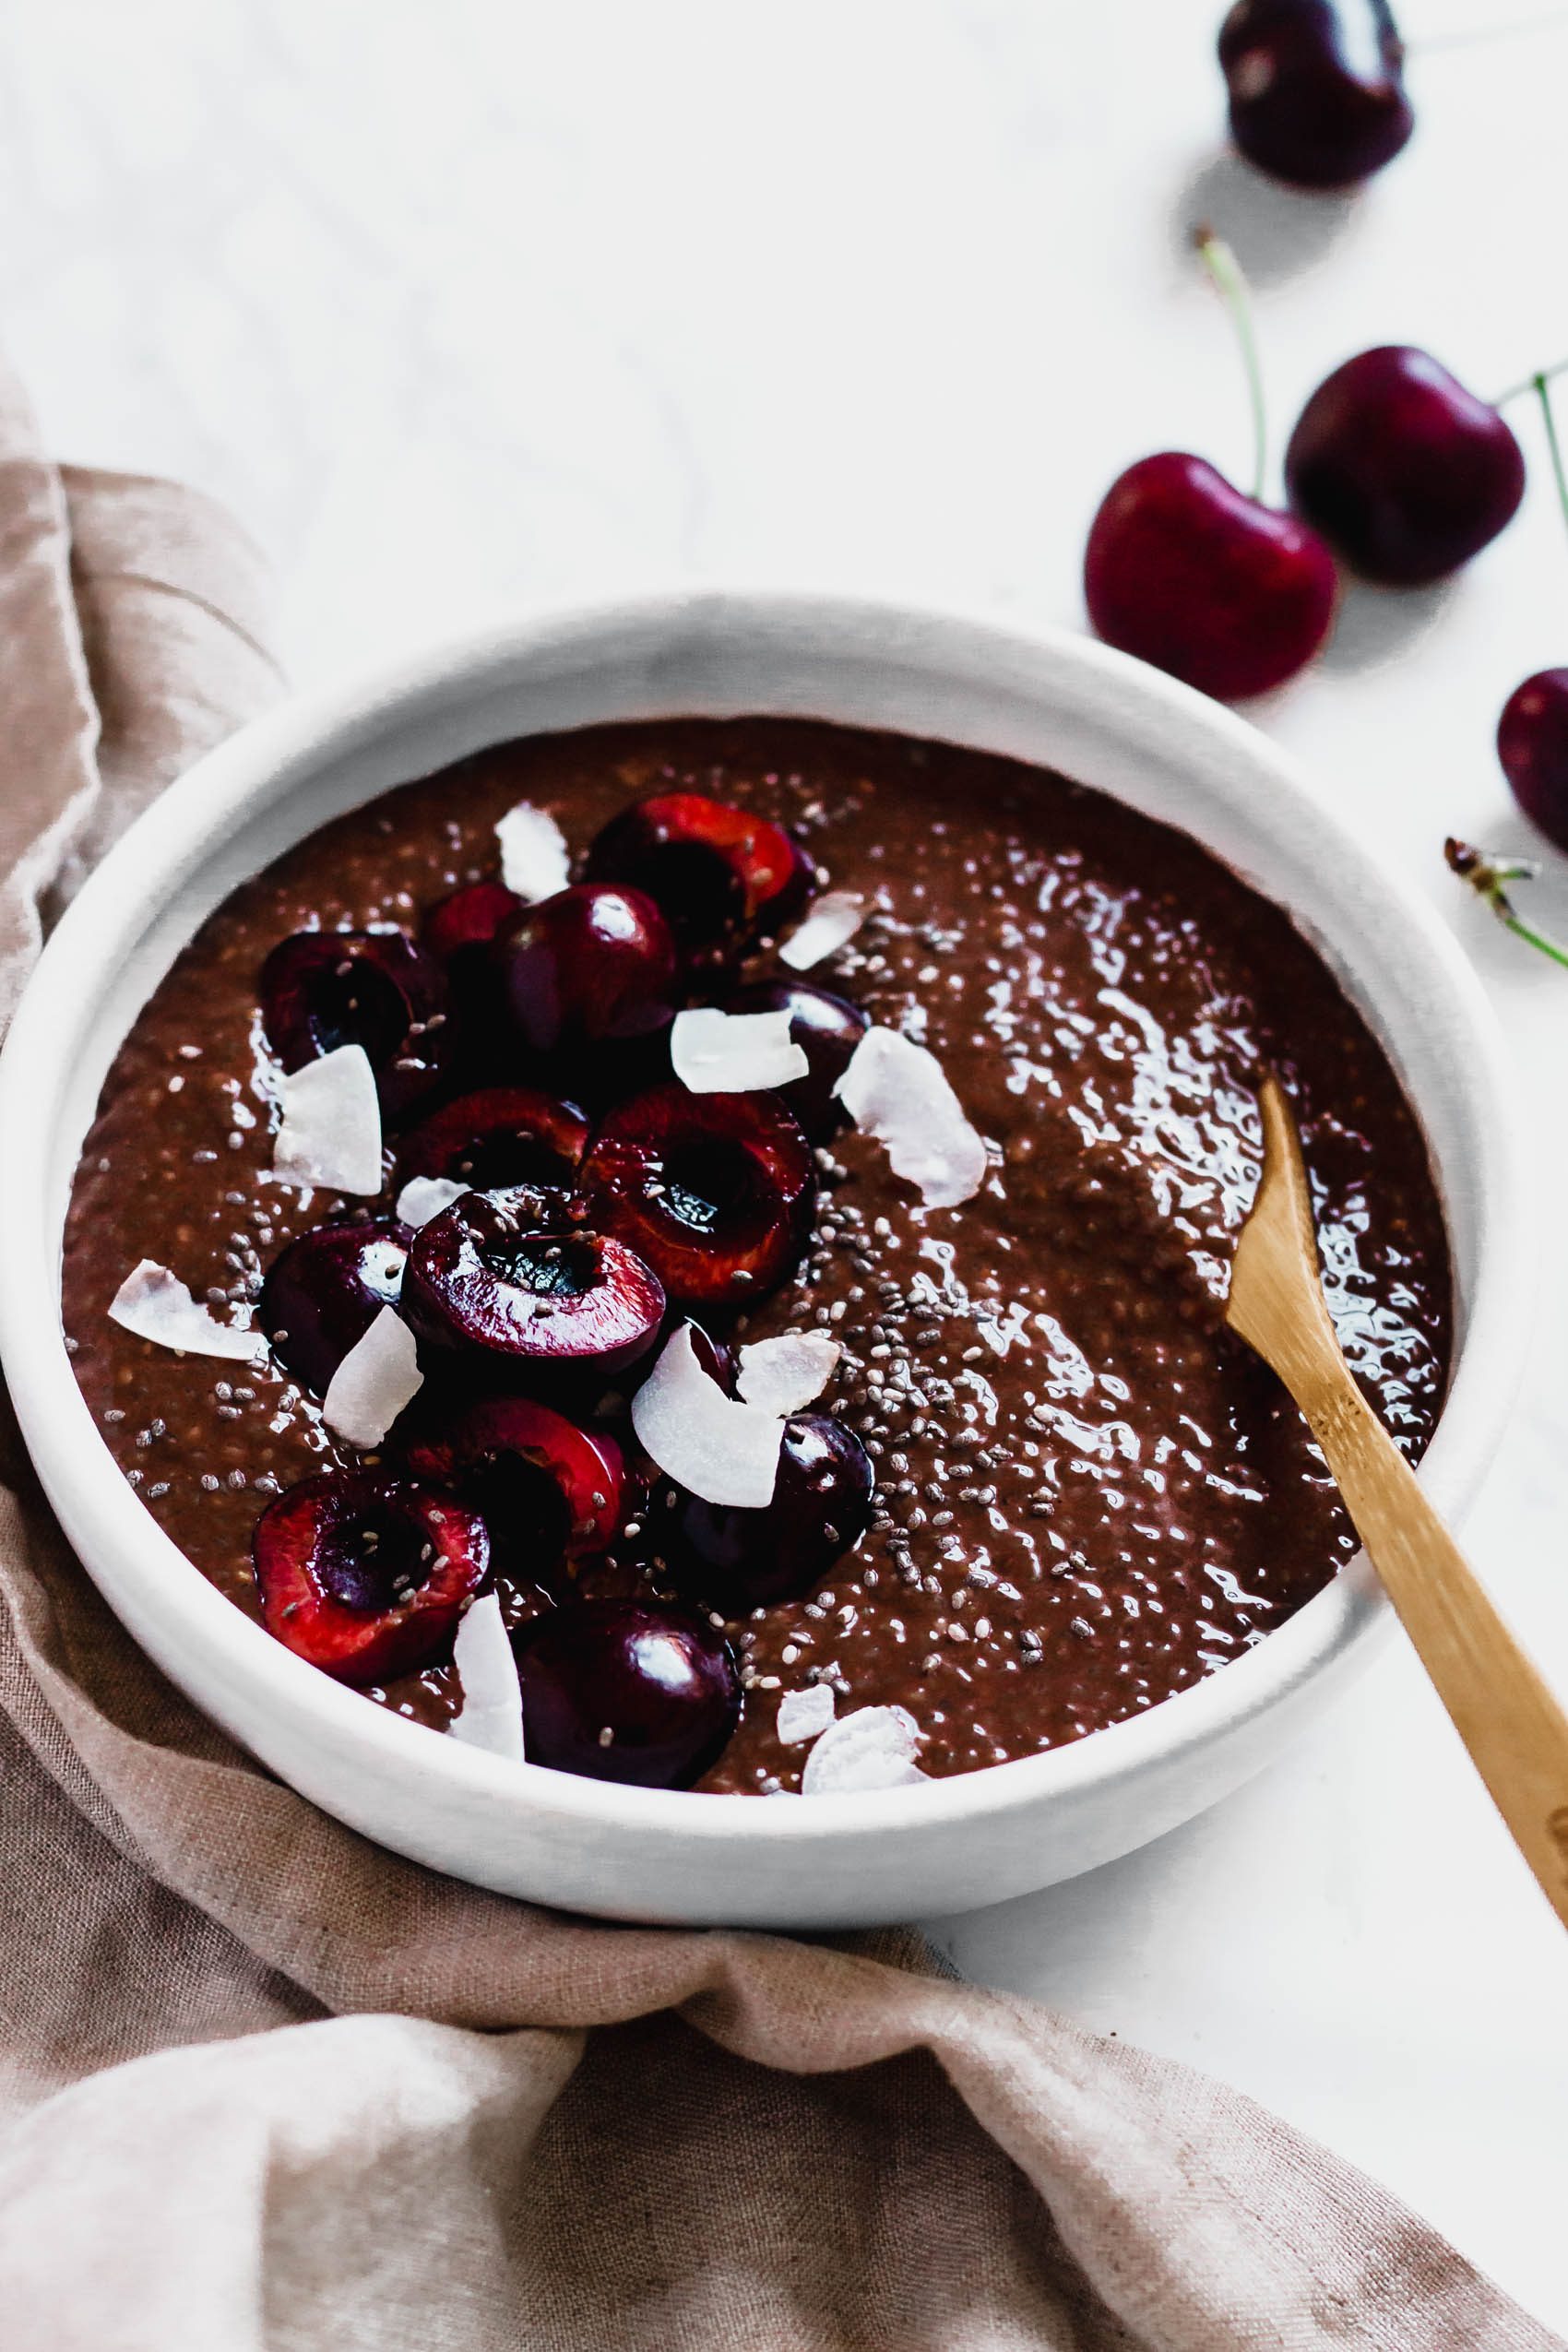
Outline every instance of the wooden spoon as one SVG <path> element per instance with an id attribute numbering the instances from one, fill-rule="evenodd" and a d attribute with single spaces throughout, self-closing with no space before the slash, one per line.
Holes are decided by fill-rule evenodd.
<path id="1" fill-rule="evenodd" d="M 1313 1431 L 1381 1581 L 1490 1793 L 1557 1915 L 1568 1926 L 1568 1717 L 1503 1622 L 1419 1485 L 1410 1467 L 1362 1396 L 1340 1350 L 1321 1287 L 1311 1202 L 1295 1122 L 1282 1088 L 1271 1075 L 1260 1092 L 1265 1158 L 1257 1196 L 1238 1241 L 1229 1293 L 1227 1322 L 1276 1370 Z"/>

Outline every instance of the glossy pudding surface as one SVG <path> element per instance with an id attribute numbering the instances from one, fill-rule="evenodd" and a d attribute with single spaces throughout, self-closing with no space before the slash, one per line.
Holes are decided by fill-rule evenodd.
<path id="1" fill-rule="evenodd" d="M 810 1136 L 810 1194 L 773 1288 L 691 1312 L 724 1344 L 821 1330 L 843 1350 L 813 1412 L 857 1438 L 875 1479 L 865 1532 L 803 1592 L 747 1608 L 713 1587 L 685 1540 L 686 1507 L 637 1453 L 625 1407 L 651 1356 L 594 1384 L 530 1376 L 529 1391 L 622 1447 L 627 1474 L 613 1528 L 567 1559 L 543 1521 L 527 1548 L 497 1530 L 493 1575 L 507 1621 L 520 1627 L 583 1597 L 690 1610 L 730 1652 L 741 1690 L 739 1721 L 696 1785 L 740 1793 L 797 1788 L 805 1750 L 777 1737 L 780 1696 L 827 1682 L 839 1714 L 892 1702 L 916 1718 L 923 1772 L 964 1772 L 1073 1740 L 1157 1704 L 1258 1643 L 1337 1571 L 1356 1544 L 1299 1416 L 1272 1375 L 1221 1327 L 1229 1257 L 1259 1174 L 1255 1087 L 1265 1066 L 1280 1072 L 1300 1118 L 1332 1312 L 1353 1367 L 1384 1422 L 1413 1455 L 1431 1432 L 1450 1359 L 1450 1275 L 1443 1219 L 1422 1138 L 1381 1048 L 1291 921 L 1185 837 L 1053 774 L 943 744 L 766 719 L 644 723 L 517 742 L 407 785 L 320 830 L 232 895 L 153 992 L 114 1063 L 77 1173 L 64 1256 L 65 1323 L 83 1395 L 139 1497 L 198 1568 L 241 1609 L 260 1615 L 254 1548 L 261 1513 L 304 1479 L 367 1466 L 323 1420 L 319 1396 L 274 1357 L 254 1368 L 163 1349 L 108 1320 L 109 1301 L 139 1259 L 168 1266 L 222 1318 L 253 1305 L 284 1247 L 324 1221 L 391 1218 L 401 1138 L 465 1088 L 517 1085 L 564 1097 L 562 1054 L 543 1055 L 482 974 L 454 997 L 452 1055 L 415 1103 L 387 1111 L 387 1186 L 375 1203 L 301 1192 L 271 1179 L 279 1059 L 260 1016 L 262 966 L 293 933 L 420 930 L 447 894 L 497 874 L 496 821 L 523 800 L 552 813 L 577 862 L 628 802 L 680 791 L 771 820 L 804 847 L 819 889 L 860 893 L 867 913 L 849 943 L 802 976 L 933 1053 L 989 1151 L 981 1189 L 956 1207 L 930 1206 L 848 1120 Z M 657 1031 L 614 1064 L 579 1045 L 574 1075 L 590 1133 L 643 1087 L 672 1084 Z M 372 1699 L 439 1727 L 460 1701 L 445 1649 L 366 1686 Z M 682 978 L 686 1002 L 724 1003 L 741 987 L 788 978 L 766 932 Z M 396 1474 L 408 1433 L 395 1429 L 368 1467 Z"/>

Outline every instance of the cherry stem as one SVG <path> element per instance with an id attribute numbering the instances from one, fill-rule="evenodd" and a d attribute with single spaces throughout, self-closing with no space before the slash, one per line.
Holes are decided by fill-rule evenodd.
<path id="1" fill-rule="evenodd" d="M 1540 402 L 1550 459 L 1561 507 L 1566 523 L 1568 523 L 1568 478 L 1565 474 L 1563 457 L 1555 423 L 1547 373 L 1541 372 L 1534 379 L 1534 385 Z"/>
<path id="2" fill-rule="evenodd" d="M 1568 954 L 1524 923 L 1515 915 L 1508 914 L 1500 917 L 1504 928 L 1527 944 L 1536 948 L 1563 968 L 1568 968 Z"/>
<path id="3" fill-rule="evenodd" d="M 1568 358 L 1543 370 L 1539 370 L 1506 389 L 1492 401 L 1491 406 L 1499 409 L 1527 392 L 1539 391 L 1540 386 L 1568 371 Z"/>
<path id="4" fill-rule="evenodd" d="M 1231 319 L 1241 351 L 1250 397 L 1254 441 L 1254 473 L 1252 498 L 1261 503 L 1265 483 L 1266 426 L 1262 377 L 1246 280 L 1230 245 L 1206 225 L 1194 231 L 1194 244 Z"/>
<path id="5" fill-rule="evenodd" d="M 1507 930 L 1564 968 L 1568 968 L 1568 953 L 1519 920 L 1505 887 L 1511 881 L 1534 879 L 1539 868 L 1532 861 L 1503 859 L 1450 837 L 1444 844 L 1445 861 L 1454 873 L 1474 890 Z"/>

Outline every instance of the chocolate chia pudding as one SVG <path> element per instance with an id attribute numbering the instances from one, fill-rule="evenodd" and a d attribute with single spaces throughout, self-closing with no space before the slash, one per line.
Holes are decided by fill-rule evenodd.
<path id="1" fill-rule="evenodd" d="M 899 1706 L 920 1772 L 944 1776 L 1051 1748 L 1154 1705 L 1259 1643 L 1337 1571 L 1356 1541 L 1299 1415 L 1273 1376 L 1221 1324 L 1229 1258 L 1260 1171 L 1254 1087 L 1273 1065 L 1299 1115 L 1336 1327 L 1371 1402 L 1412 1456 L 1432 1430 L 1450 1356 L 1450 1277 L 1443 1219 L 1420 1134 L 1381 1049 L 1292 923 L 1185 837 L 1053 774 L 934 742 L 756 718 L 607 727 L 495 747 L 331 823 L 231 896 L 160 983 L 114 1062 L 77 1172 L 64 1254 L 65 1324 L 84 1397 L 136 1492 L 193 1562 L 239 1607 L 374 1700 L 439 1729 L 463 1706 L 453 1631 L 474 1592 L 495 1590 L 521 1664 L 529 1752 L 575 1769 L 736 1793 L 798 1789 L 808 1753 L 783 1728 Z M 688 1319 L 713 1339 L 690 1350 L 722 1421 L 740 1349 L 789 1334 L 822 1336 L 839 1349 L 821 1395 L 783 1418 L 775 1501 L 744 1508 L 684 1488 L 639 1442 L 628 1408 Z M 897 1172 L 875 1116 L 830 1097 L 867 1023 L 933 1056 L 982 1155 L 961 1200 Z M 358 1041 L 378 1078 L 386 1152 L 379 1196 L 277 1181 L 284 1070 Z M 671 1008 L 784 1009 L 809 1068 L 782 1086 L 695 1091 L 671 1070 Z M 386 1302 L 398 1303 L 424 1384 L 383 1438 L 354 1445 L 322 1408 L 333 1367 Z M 253 1361 L 175 1351 L 112 1321 L 109 1307 L 139 1261 L 171 1271 L 218 1324 L 266 1332 Z M 497 823 L 523 803 L 556 821 L 577 890 L 529 910 L 501 888 Z M 695 1732 L 639 1731 L 634 1633 L 678 1633 Z M 477 1186 L 412 1234 L 395 1211 L 412 1175 Z M 859 927 L 802 971 L 778 954 L 804 922 L 824 937 L 843 897 L 860 900 Z M 505 1343 L 463 1320 L 498 1279 L 528 1295 Z M 584 876 L 644 925 L 605 943 Z M 375 1526 L 350 1560 L 337 1537 L 368 1493 Z"/>

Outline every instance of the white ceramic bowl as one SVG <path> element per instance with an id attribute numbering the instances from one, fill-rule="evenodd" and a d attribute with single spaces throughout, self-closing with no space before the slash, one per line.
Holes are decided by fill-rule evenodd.
<path id="1" fill-rule="evenodd" d="M 205 758 L 143 816 L 89 883 L 54 934 L 18 1015 L 0 1069 L 0 1352 L 27 1441 L 53 1503 L 90 1574 L 133 1635 L 192 1698 L 291 1786 L 374 1840 L 475 1883 L 593 1913 L 653 1919 L 823 1927 L 948 1913 L 1025 1892 L 1108 1860 L 1177 1823 L 1241 1784 L 1336 1689 L 1386 1612 L 1363 1561 L 1352 1566 L 1251 1653 L 1152 1710 L 1063 1749 L 916 1788 L 825 1800 L 777 1801 L 632 1789 L 505 1764 L 381 1711 L 293 1657 L 232 1606 L 186 1562 L 125 1484 L 82 1402 L 61 1339 L 58 1281 L 62 1230 L 74 1166 L 107 1068 L 134 1017 L 181 946 L 232 886 L 325 820 L 405 779 L 506 737 L 601 721 L 687 714 L 794 714 L 942 738 L 1052 766 L 1182 827 L 1294 914 L 1383 1039 L 1423 1123 L 1443 1189 L 1456 1272 L 1459 1344 L 1448 1400 L 1421 1472 L 1434 1501 L 1451 1517 L 1462 1511 L 1490 1457 L 1513 1389 L 1523 1282 L 1515 1168 L 1490 1016 L 1476 981 L 1442 929 L 1315 807 L 1274 747 L 1238 717 L 1152 671 L 1079 636 L 1017 631 L 882 606 L 781 595 L 692 595 L 540 620 L 444 648 L 366 683 L 295 701 Z"/>

